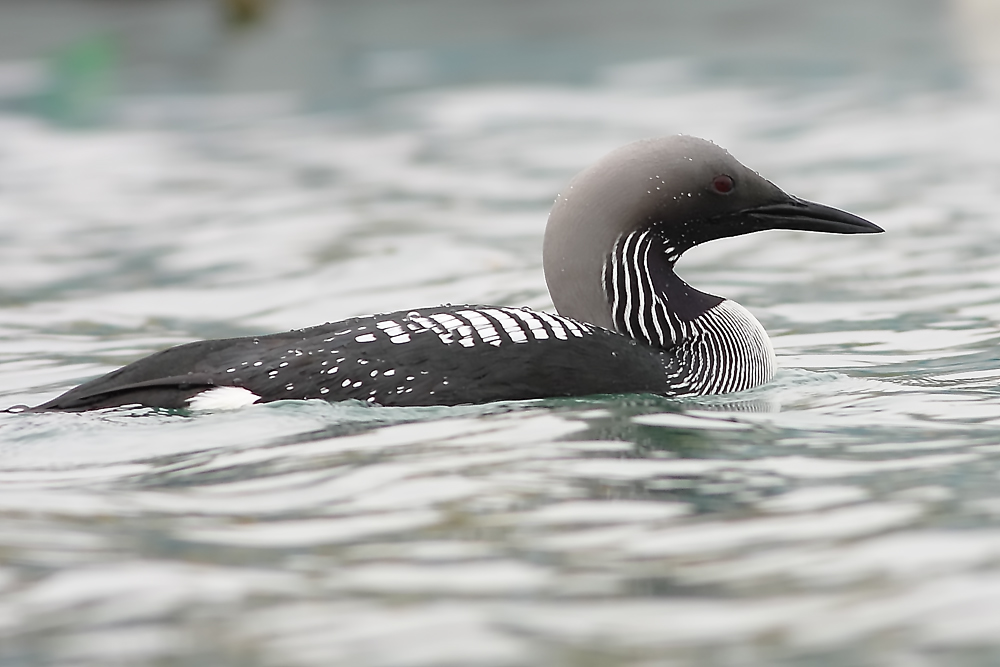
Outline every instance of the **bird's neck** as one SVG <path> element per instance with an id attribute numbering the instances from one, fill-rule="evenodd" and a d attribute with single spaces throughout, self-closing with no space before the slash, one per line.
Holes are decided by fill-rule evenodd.
<path id="1" fill-rule="evenodd" d="M 697 395 L 734 392 L 757 386 L 770 380 L 776 369 L 774 353 L 764 329 L 752 314 L 735 302 L 694 289 L 676 275 L 674 266 L 681 252 L 665 238 L 649 230 L 628 233 L 619 238 L 605 266 L 605 287 L 615 328 L 620 333 L 668 352 L 664 357 L 666 374 L 675 395 Z"/>
<path id="2" fill-rule="evenodd" d="M 625 234 L 619 237 L 605 266 L 604 284 L 614 326 L 618 332 L 656 347 L 667 349 L 680 345 L 697 334 L 696 321 L 725 300 L 720 297 L 702 292 L 685 283 L 674 271 L 675 264 L 683 250 L 653 230 L 646 229 Z"/>

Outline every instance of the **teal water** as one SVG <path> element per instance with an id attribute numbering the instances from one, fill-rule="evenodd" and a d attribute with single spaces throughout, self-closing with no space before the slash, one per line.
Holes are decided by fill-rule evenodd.
<path id="1" fill-rule="evenodd" d="M 717 242 L 688 253 L 679 270 L 691 284 L 742 302 L 769 330 L 782 367 L 772 384 L 744 394 L 684 401 L 637 395 L 413 410 L 293 401 L 193 417 L 122 409 L 88 414 L 0 415 L 0 665 L 415 665 L 721 665 L 992 665 L 1000 659 L 1000 176 L 997 99 L 971 86 L 924 86 L 889 94 L 862 75 L 815 88 L 744 82 L 671 58 L 596 67 L 590 82 L 438 83 L 376 96 L 361 108 L 325 111 L 209 95 L 183 99 L 183 123 L 148 112 L 167 103 L 124 96 L 114 120 L 81 131 L 9 109 L 0 120 L 0 403 L 34 403 L 161 347 L 201 338 L 277 331 L 360 314 L 454 301 L 551 308 L 541 275 L 540 242 L 549 203 L 572 174 L 607 151 L 636 138 L 682 132 L 711 138 L 793 194 L 851 210 L 885 227 L 886 235 L 853 238 L 777 231 Z"/>

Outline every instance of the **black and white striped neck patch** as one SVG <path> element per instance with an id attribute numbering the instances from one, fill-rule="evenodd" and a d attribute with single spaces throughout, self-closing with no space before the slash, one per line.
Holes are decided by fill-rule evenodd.
<path id="1" fill-rule="evenodd" d="M 678 257 L 676 249 L 665 243 L 650 228 L 620 236 L 616 242 L 605 268 L 605 291 L 610 303 L 614 325 L 619 332 L 661 348 L 674 347 L 689 336 L 689 324 L 672 312 L 665 300 L 662 288 L 673 272 L 671 267 Z"/>
<path id="2" fill-rule="evenodd" d="M 611 308 L 612 320 L 618 332 L 650 345 L 672 352 L 673 359 L 668 370 L 668 380 L 679 394 L 716 394 L 742 390 L 767 382 L 774 373 L 775 359 L 767 334 L 756 319 L 739 304 L 701 292 L 689 286 L 674 273 L 673 267 L 680 253 L 669 241 L 650 228 L 622 235 L 616 242 L 605 266 L 605 290 Z"/>

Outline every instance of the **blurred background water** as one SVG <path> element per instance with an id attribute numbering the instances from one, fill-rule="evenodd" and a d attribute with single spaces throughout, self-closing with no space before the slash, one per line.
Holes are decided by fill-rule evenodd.
<path id="1" fill-rule="evenodd" d="M 605 152 L 633 139 L 682 132 L 711 138 L 793 194 L 851 210 L 887 228 L 880 237 L 839 237 L 777 232 L 721 241 L 690 252 L 680 270 L 693 285 L 736 299 L 753 311 L 771 333 L 783 369 L 772 384 L 743 395 L 687 401 L 632 396 L 415 410 L 295 401 L 197 417 L 121 410 L 90 414 L 0 415 L 0 665 L 482 666 L 1000 665 L 1000 114 L 1000 6 L 992 0 L 686 1 L 314 0 L 2 0 L 0 9 L 0 402 L 32 404 L 161 347 L 201 338 L 271 332 L 362 314 L 452 301 L 551 308 L 541 275 L 540 240 L 549 204 L 571 175 Z"/>

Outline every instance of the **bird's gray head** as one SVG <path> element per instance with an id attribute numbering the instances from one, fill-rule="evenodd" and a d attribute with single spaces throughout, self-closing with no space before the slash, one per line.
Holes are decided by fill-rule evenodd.
<path id="1" fill-rule="evenodd" d="M 677 255 L 702 242 L 769 229 L 790 229 L 839 233 L 875 233 L 882 229 L 852 214 L 792 197 L 732 157 L 727 151 L 709 141 L 689 136 L 676 136 L 639 141 L 615 150 L 576 176 L 557 198 L 549 218 L 544 240 L 543 259 L 546 282 L 558 313 L 613 329 L 610 304 L 603 285 L 604 268 L 619 237 L 646 228 L 655 232 L 673 252 L 668 260 L 671 267 Z"/>

